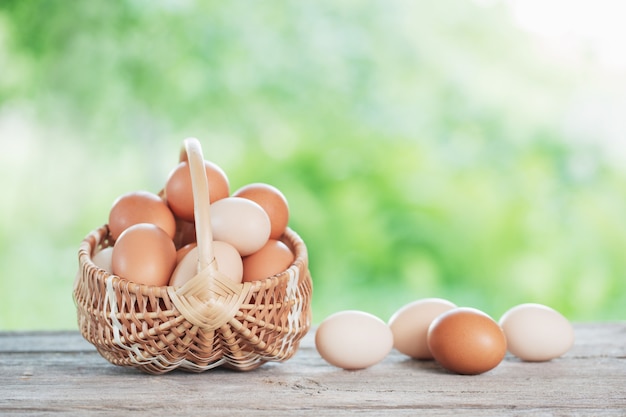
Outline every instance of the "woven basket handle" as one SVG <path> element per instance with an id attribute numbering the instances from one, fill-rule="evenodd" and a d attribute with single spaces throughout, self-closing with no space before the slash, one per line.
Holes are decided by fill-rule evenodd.
<path id="1" fill-rule="evenodd" d="M 194 212 L 197 244 L 198 250 L 198 264 L 197 275 L 180 287 L 169 287 L 168 292 L 173 303 L 185 318 L 190 322 L 206 330 L 214 330 L 220 328 L 234 318 L 245 299 L 249 284 L 237 284 L 220 272 L 213 251 L 213 240 L 210 217 L 210 206 L 208 180 L 206 174 L 201 146 L 198 140 L 194 138 L 184 139 L 184 148 L 181 152 L 181 161 L 187 160 L 190 168 L 192 188 L 194 200 Z"/>
<path id="2" fill-rule="evenodd" d="M 184 140 L 184 147 L 190 169 L 192 188 L 194 199 L 194 211 L 196 235 L 199 259 L 197 272 L 199 272 L 208 267 L 212 273 L 217 269 L 215 264 L 212 243 L 213 239 L 212 234 L 210 215 L 210 200 L 208 182 L 204 165 L 204 160 L 200 143 L 196 138 L 188 138 Z"/>

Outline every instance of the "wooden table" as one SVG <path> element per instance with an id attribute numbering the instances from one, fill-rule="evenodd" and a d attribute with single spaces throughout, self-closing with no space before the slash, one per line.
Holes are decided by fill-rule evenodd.
<path id="1" fill-rule="evenodd" d="M 328 415 L 335 416 L 358 414 L 405 416 L 427 415 L 448 416 L 457 414 L 477 416 L 552 416 L 626 416 L 626 322 L 575 325 L 576 339 L 574 347 L 563 357 L 546 363 L 526 363 L 509 356 L 494 370 L 478 376 L 464 376 L 448 373 L 432 362 L 411 360 L 394 351 L 382 362 L 366 370 L 346 371 L 332 367 L 321 359 L 314 347 L 312 330 L 305 338 L 297 355 L 285 363 L 270 363 L 248 373 L 218 369 L 196 374 L 175 371 L 161 376 L 147 375 L 133 369 L 116 367 L 107 362 L 76 332 L 0 332 L 0 415 L 109 415 L 122 416 L 128 413 L 155 416 L 189 415 L 272 416 Z"/>

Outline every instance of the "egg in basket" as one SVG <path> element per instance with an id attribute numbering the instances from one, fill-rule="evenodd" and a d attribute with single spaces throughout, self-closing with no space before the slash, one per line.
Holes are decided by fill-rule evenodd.
<path id="1" fill-rule="evenodd" d="M 306 246 L 298 234 L 287 226 L 286 201 L 278 189 L 265 184 L 249 184 L 229 196 L 212 176 L 221 171 L 203 158 L 200 142 L 193 138 L 184 140 L 179 164 L 171 174 L 166 187 L 156 196 L 146 192 L 130 193 L 114 202 L 109 223 L 90 232 L 81 243 L 79 251 L 79 268 L 73 291 L 80 331 L 105 359 L 116 365 L 136 368 L 148 373 L 158 374 L 177 369 L 200 372 L 220 366 L 241 370 L 251 370 L 269 361 L 284 361 L 296 354 L 301 338 L 310 330 L 312 285 Z M 170 179 L 179 176 L 183 185 L 170 185 Z M 115 211 L 130 211 L 130 216 L 116 216 Z"/>

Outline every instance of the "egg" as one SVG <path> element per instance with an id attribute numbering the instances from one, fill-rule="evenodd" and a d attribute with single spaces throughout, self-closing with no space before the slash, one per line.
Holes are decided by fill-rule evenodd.
<path id="1" fill-rule="evenodd" d="M 429 327 L 427 335 L 428 346 L 435 360 L 443 367 L 455 373 L 471 375 L 484 373 L 496 367 L 504 358 L 507 348 L 505 335 L 498 323 L 485 313 L 473 308 L 459 307 L 447 311 L 436 317 Z"/>
<path id="2" fill-rule="evenodd" d="M 189 251 L 190 251 L 198 245 L 195 243 L 189 243 L 177 250 L 176 255 L 176 264 L 178 265 Z"/>
<path id="3" fill-rule="evenodd" d="M 329 316 L 320 323 L 315 334 L 315 346 L 321 357 L 331 365 L 348 370 L 356 370 L 370 367 L 382 361 L 391 350 L 393 345 L 393 336 L 387 324 L 377 317 L 369 313 L 356 310 L 348 310 L 335 313 Z"/>
<path id="4" fill-rule="evenodd" d="M 545 305 L 533 303 L 525 303 L 513 307 L 504 313 L 499 322 L 504 331 L 510 353 L 525 361 L 548 361 L 563 355 L 572 347 L 575 338 L 573 327 L 569 321 L 559 312 Z"/>
<path id="5" fill-rule="evenodd" d="M 190 169 L 187 161 L 178 164 L 170 173 L 166 182 L 165 191 L 165 195 L 168 205 L 177 218 L 190 222 L 194 221 L 194 204 L 191 180 Z M 210 203 L 217 201 L 230 195 L 229 181 L 223 170 L 216 164 L 205 160 L 204 163 L 207 177 Z"/>
<path id="6" fill-rule="evenodd" d="M 117 240 L 121 233 L 130 226 L 140 223 L 151 223 L 156 225 L 164 230 L 170 238 L 173 238 L 176 231 L 176 222 L 173 214 L 165 202 L 157 195 L 147 191 L 134 191 L 122 195 L 115 200 L 109 213 L 109 220 L 108 224 L 111 236 L 113 240 Z"/>
<path id="7" fill-rule="evenodd" d="M 289 206 L 286 198 L 279 189 L 271 185 L 263 183 L 254 183 L 243 186 L 232 194 L 235 197 L 240 197 L 249 199 L 259 204 L 266 212 L 270 220 L 271 226 L 270 239 L 279 239 L 283 234 L 287 227 L 289 219 Z"/>
<path id="8" fill-rule="evenodd" d="M 213 241 L 213 250 L 218 269 L 223 274 L 236 283 L 242 283 L 243 267 L 242 260 L 237 250 L 231 245 L 225 242 Z M 198 262 L 198 250 L 197 246 L 193 245 L 176 266 L 168 284 L 174 286 L 181 286 L 197 274 Z"/>
<path id="9" fill-rule="evenodd" d="M 112 273 L 112 255 L 113 247 L 107 247 L 102 249 L 96 253 L 92 257 L 92 261 L 95 265 L 104 270 L 108 272 L 109 274 Z"/>
<path id="10" fill-rule="evenodd" d="M 263 247 L 254 253 L 243 258 L 243 281 L 246 282 L 264 279 L 275 275 L 284 271 L 293 263 L 295 258 L 293 254 L 286 244 L 281 241 L 273 239 L 269 239 Z"/>
<path id="11" fill-rule="evenodd" d="M 243 276 L 243 262 L 238 250 L 228 243 L 220 241 L 213 241 L 213 247 L 214 255 L 216 260 L 218 269 L 236 283 L 241 283 Z"/>
<path id="12" fill-rule="evenodd" d="M 214 240 L 223 241 L 232 245 L 237 249 L 241 256 L 247 256 L 261 249 L 267 242 L 269 238 L 271 227 L 269 218 L 267 214 L 260 205 L 250 200 L 238 197 L 228 197 L 212 203 L 210 207 L 211 217 L 210 221 Z"/>
<path id="13" fill-rule="evenodd" d="M 394 337 L 394 346 L 396 350 L 415 359 L 429 360 L 433 358 L 427 343 L 427 334 L 429 326 L 434 319 L 441 314 L 456 307 L 455 303 L 439 298 L 425 298 L 407 304 L 402 307 L 393 314 L 389 321 L 389 325 Z"/>
<path id="14" fill-rule="evenodd" d="M 176 250 L 173 242 L 166 232 L 154 224 L 146 223 L 140 223 L 129 227 L 121 234 L 113 246 L 112 259 L 112 272 L 116 275 L 139 284 L 160 286 L 167 285 L 176 263 Z"/>

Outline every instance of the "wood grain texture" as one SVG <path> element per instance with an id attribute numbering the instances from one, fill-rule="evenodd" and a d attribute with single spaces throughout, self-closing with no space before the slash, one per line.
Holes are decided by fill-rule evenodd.
<path id="1" fill-rule="evenodd" d="M 330 366 L 320 358 L 314 347 L 312 331 L 306 336 L 298 353 L 287 362 L 267 364 L 251 372 L 232 371 L 218 368 L 197 375 L 178 371 L 158 376 L 147 375 L 133 369 L 116 367 L 108 363 L 76 332 L 0 332 L 0 415 L 78 415 L 83 416 L 164 415 L 293 416 L 297 415 L 340 416 L 359 414 L 405 416 L 425 415 L 446 416 L 458 414 L 477 416 L 626 416 L 626 322 L 608 323 L 577 324 L 575 345 L 564 357 L 545 363 L 526 363 L 509 356 L 491 372 L 476 376 L 464 376 L 448 373 L 433 362 L 411 360 L 394 351 L 382 362 L 366 370 L 344 371 Z"/>

